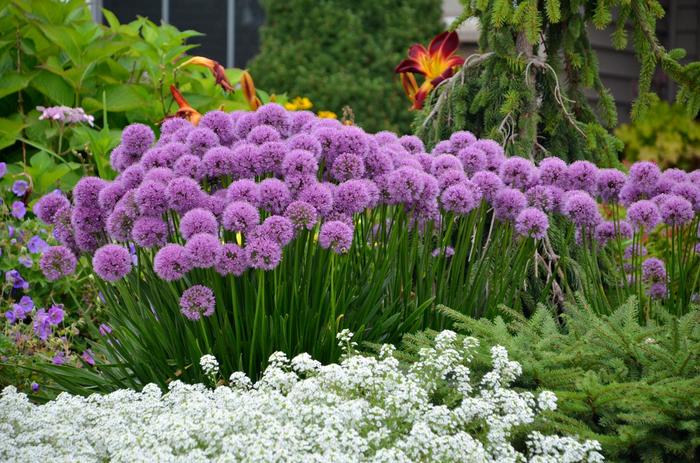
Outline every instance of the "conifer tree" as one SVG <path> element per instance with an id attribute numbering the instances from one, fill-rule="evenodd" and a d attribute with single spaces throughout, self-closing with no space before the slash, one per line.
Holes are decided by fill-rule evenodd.
<path id="1" fill-rule="evenodd" d="M 665 14 L 659 0 L 461 0 L 465 11 L 451 26 L 452 31 L 470 17 L 478 17 L 480 24 L 479 52 L 467 58 L 465 64 L 455 76 L 443 82 L 433 91 L 416 119 L 416 131 L 430 147 L 457 130 L 470 130 L 479 136 L 492 138 L 504 144 L 509 153 L 537 159 L 553 154 L 567 160 L 588 159 L 603 165 L 616 165 L 621 143 L 609 132 L 618 122 L 613 96 L 601 81 L 596 54 L 589 40 L 587 30 L 592 27 L 600 29 L 612 26 L 612 43 L 618 49 L 625 48 L 630 37 L 641 68 L 638 87 L 639 95 L 632 108 L 633 119 L 645 112 L 656 97 L 651 90 L 652 77 L 658 66 L 678 84 L 677 100 L 694 116 L 700 108 L 700 62 L 681 65 L 684 50 L 665 50 L 655 34 L 657 20 Z M 598 103 L 594 108 L 587 100 L 586 91 L 597 93 Z"/>

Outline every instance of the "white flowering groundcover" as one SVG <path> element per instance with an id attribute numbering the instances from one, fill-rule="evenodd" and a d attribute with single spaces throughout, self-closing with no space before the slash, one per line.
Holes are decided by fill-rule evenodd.
<path id="1" fill-rule="evenodd" d="M 274 354 L 262 378 L 254 385 L 243 373 L 233 373 L 229 385 L 215 388 L 173 382 L 165 395 L 156 385 L 147 385 L 143 391 L 120 390 L 107 395 L 75 396 L 64 393 L 45 405 L 35 405 L 11 386 L 0 395 L 0 462 L 59 461 L 82 462 L 103 461 L 126 462 L 146 461 L 355 462 L 603 462 L 599 442 L 533 433 L 529 436 L 527 455 L 520 454 L 508 441 L 513 427 L 532 422 L 539 412 L 556 408 L 556 397 L 549 391 L 536 396 L 507 388 L 521 372 L 520 364 L 509 360 L 504 347 L 492 348 L 493 368 L 475 387 L 470 380 L 469 362 L 477 340 L 469 337 L 458 343 L 456 334 L 446 330 L 436 338 L 435 348 L 422 350 L 419 361 L 405 370 L 393 356 L 394 347 L 385 345 L 377 358 L 354 354 L 349 332 L 338 335 L 346 353 L 341 363 L 323 366 L 305 353 L 289 361 L 283 353 Z M 452 387 L 462 395 L 462 400 L 452 409 L 431 400 L 437 388 Z M 217 381 L 218 364 L 212 356 L 204 356 L 199 364 L 212 381 Z"/>

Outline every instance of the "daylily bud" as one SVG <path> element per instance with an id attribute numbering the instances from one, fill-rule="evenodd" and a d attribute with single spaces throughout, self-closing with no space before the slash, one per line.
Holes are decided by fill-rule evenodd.
<path id="1" fill-rule="evenodd" d="M 218 62 L 208 58 L 199 56 L 196 56 L 182 63 L 178 68 L 192 64 L 203 66 L 209 68 L 216 80 L 217 85 L 219 85 L 227 92 L 233 92 L 234 90 L 225 73 L 225 68 Z"/>
<path id="2" fill-rule="evenodd" d="M 243 71 L 240 82 L 243 93 L 245 98 L 248 102 L 251 110 L 255 110 L 263 104 L 257 96 L 255 86 L 252 77 L 248 71 Z"/>
<path id="3" fill-rule="evenodd" d="M 183 96 L 177 89 L 174 85 L 171 85 L 170 88 L 171 93 L 179 108 L 174 117 L 179 117 L 187 120 L 194 125 L 197 126 L 201 117 L 201 114 L 190 106 Z"/>

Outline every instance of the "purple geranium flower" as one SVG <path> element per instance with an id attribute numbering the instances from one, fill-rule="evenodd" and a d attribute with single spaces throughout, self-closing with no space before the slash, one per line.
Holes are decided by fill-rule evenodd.
<path id="1" fill-rule="evenodd" d="M 16 218 L 22 220 L 26 214 L 26 208 L 25 204 L 21 201 L 14 201 L 11 207 L 12 215 Z"/>
<path id="2" fill-rule="evenodd" d="M 23 180 L 18 180 L 13 183 L 11 190 L 14 194 L 21 197 L 25 195 L 29 187 L 29 183 L 27 181 Z"/>

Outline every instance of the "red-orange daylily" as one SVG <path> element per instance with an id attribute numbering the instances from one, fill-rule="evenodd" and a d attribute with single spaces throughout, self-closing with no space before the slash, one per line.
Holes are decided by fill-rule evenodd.
<path id="1" fill-rule="evenodd" d="M 454 74 L 455 69 L 464 64 L 464 59 L 454 54 L 459 45 L 458 33 L 445 31 L 434 38 L 430 43 L 427 48 L 421 44 L 414 44 L 409 49 L 408 58 L 404 60 L 396 67 L 395 72 L 401 74 L 402 84 L 407 95 L 413 103 L 412 109 L 421 109 L 428 93 L 441 82 Z M 426 79 L 419 88 L 415 80 L 414 74 L 422 74 Z"/>
<path id="2" fill-rule="evenodd" d="M 185 66 L 191 64 L 203 66 L 209 68 L 216 80 L 217 85 L 219 85 L 227 92 L 233 92 L 233 87 L 227 77 L 223 66 L 218 62 L 208 58 L 199 56 L 196 56 L 182 63 L 179 67 Z"/>
<path id="3" fill-rule="evenodd" d="M 190 106 L 183 96 L 174 85 L 171 85 L 170 88 L 171 93 L 174 99 L 177 103 L 179 108 L 174 117 L 182 118 L 187 120 L 195 126 L 197 126 L 201 117 L 200 113 Z"/>

